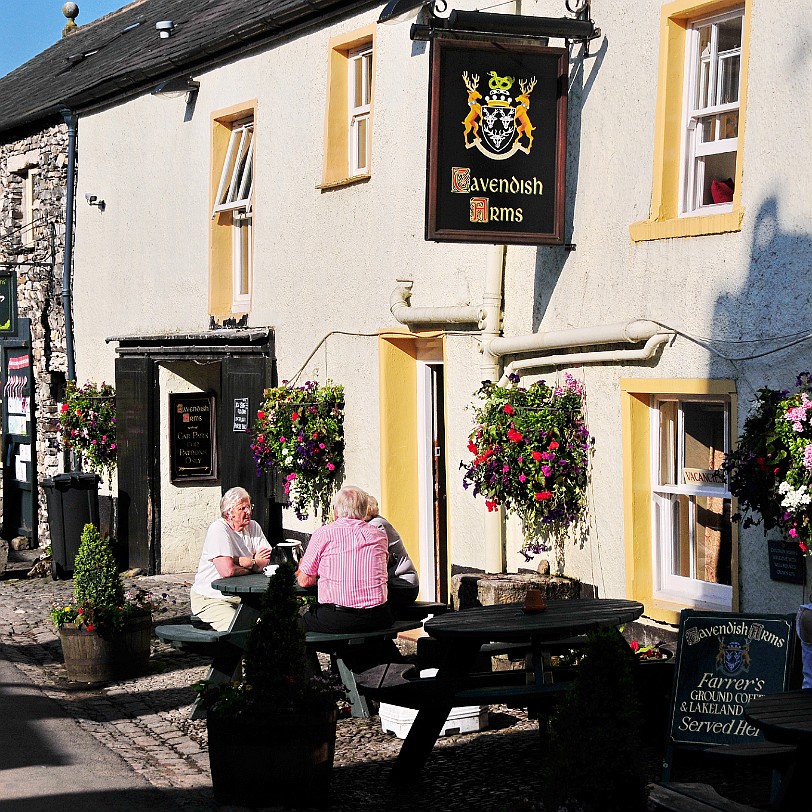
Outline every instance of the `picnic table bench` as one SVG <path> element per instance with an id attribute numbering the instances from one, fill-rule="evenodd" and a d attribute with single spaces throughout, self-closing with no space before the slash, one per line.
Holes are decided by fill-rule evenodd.
<path id="1" fill-rule="evenodd" d="M 189 623 L 156 625 L 155 631 L 159 639 L 172 645 L 179 650 L 211 658 L 210 668 L 206 679 L 215 683 L 228 682 L 237 677 L 250 629 L 235 629 L 236 617 L 230 630 L 222 631 L 197 627 Z M 421 627 L 420 620 L 401 620 L 383 629 L 373 631 L 338 634 L 334 633 L 307 632 L 305 639 L 308 650 L 329 654 L 333 657 L 346 692 L 352 715 L 357 717 L 368 718 L 373 714 L 366 698 L 359 694 L 355 674 L 345 661 L 350 654 L 378 641 L 395 638 L 401 632 Z M 197 699 L 192 707 L 191 718 L 195 719 L 205 717 L 205 710 Z"/>
<path id="2" fill-rule="evenodd" d="M 670 784 L 653 784 L 649 786 L 649 811 L 654 812 L 661 810 L 665 812 L 760 812 L 757 808 L 727 799 L 722 796 L 712 787 L 706 784 L 696 783 L 674 783 Z"/>

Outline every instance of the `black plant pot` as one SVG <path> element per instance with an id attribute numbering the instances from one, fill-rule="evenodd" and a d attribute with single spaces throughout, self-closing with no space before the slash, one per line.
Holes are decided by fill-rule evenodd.
<path id="1" fill-rule="evenodd" d="M 280 805 L 300 807 L 325 806 L 329 804 L 330 783 L 335 751 L 337 713 L 334 709 L 293 713 L 260 712 L 255 715 L 242 714 L 220 718 L 210 713 L 207 718 L 209 756 L 214 796 L 218 803 L 252 807 Z M 245 780 L 246 773 L 257 776 L 251 765 L 262 765 L 261 779 Z"/>

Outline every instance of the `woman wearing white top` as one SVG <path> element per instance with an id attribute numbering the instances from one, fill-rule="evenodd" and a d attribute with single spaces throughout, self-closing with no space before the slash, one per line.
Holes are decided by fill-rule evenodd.
<path id="1" fill-rule="evenodd" d="M 228 630 L 241 600 L 237 597 L 226 597 L 210 585 L 216 579 L 262 571 L 269 563 L 271 548 L 260 526 L 251 519 L 252 507 L 248 491 L 236 486 L 225 493 L 220 502 L 221 517 L 211 524 L 207 531 L 194 583 L 190 592 L 192 613 L 218 630 Z"/>

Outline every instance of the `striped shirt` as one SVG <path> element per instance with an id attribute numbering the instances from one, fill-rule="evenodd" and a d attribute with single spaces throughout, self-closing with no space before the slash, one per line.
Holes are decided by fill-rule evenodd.
<path id="1" fill-rule="evenodd" d="M 387 599 L 387 574 L 388 542 L 386 534 L 381 528 L 369 524 L 361 519 L 341 518 L 314 531 L 299 565 L 299 571 L 310 576 L 318 576 L 318 602 L 355 608 L 369 608 L 384 604 Z"/>

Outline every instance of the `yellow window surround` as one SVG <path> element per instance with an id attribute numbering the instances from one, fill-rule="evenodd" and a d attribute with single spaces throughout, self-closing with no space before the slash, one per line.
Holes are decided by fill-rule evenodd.
<path id="1" fill-rule="evenodd" d="M 735 381 L 728 380 L 685 379 L 620 379 L 621 401 L 624 504 L 624 536 L 627 597 L 644 603 L 646 616 L 660 622 L 678 624 L 680 611 L 687 606 L 654 598 L 654 580 L 652 548 L 651 425 L 651 399 L 653 395 L 698 395 L 726 397 L 730 399 L 730 425 L 737 426 Z M 734 523 L 731 562 L 734 612 L 739 604 L 738 553 L 737 527 Z"/>
<path id="2" fill-rule="evenodd" d="M 255 125 L 254 153 L 254 165 L 256 168 L 256 127 L 257 99 L 213 112 L 211 116 L 211 141 L 209 227 L 209 314 L 217 319 L 232 318 L 235 314 L 232 309 L 233 298 L 233 229 L 231 212 L 220 212 L 211 220 L 211 216 L 231 133 L 231 126 L 234 122 L 253 117 Z"/>
<path id="3" fill-rule="evenodd" d="M 317 188 L 328 189 L 369 179 L 369 174 L 349 176 L 349 54 L 360 47 L 371 43 L 373 48 L 372 95 L 372 109 L 370 115 L 370 129 L 374 118 L 375 78 L 376 72 L 374 68 L 376 26 L 373 24 L 330 40 L 327 89 L 327 103 L 325 119 L 325 146 L 322 182 Z M 371 143 L 369 163 L 371 166 Z"/>
<path id="4" fill-rule="evenodd" d="M 630 237 L 633 242 L 658 239 L 716 234 L 741 230 L 744 211 L 741 206 L 741 189 L 751 21 L 752 0 L 676 0 L 663 6 L 661 14 L 657 102 L 656 112 L 651 213 L 649 219 L 630 224 Z M 741 112 L 738 139 L 735 182 L 732 211 L 715 215 L 679 217 L 680 163 L 682 131 L 686 33 L 691 21 L 743 6 L 744 10 L 742 41 L 740 93 L 739 101 Z"/>

